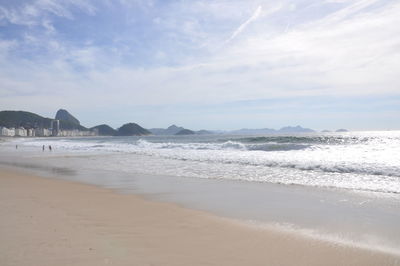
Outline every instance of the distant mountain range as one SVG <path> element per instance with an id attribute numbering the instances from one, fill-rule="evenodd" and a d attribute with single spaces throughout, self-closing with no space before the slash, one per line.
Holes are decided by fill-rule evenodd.
<path id="1" fill-rule="evenodd" d="M 129 123 L 125 124 L 119 128 L 118 128 L 116 136 L 124 136 L 143 135 L 151 135 L 151 132 L 146 129 L 142 128 L 142 127 L 135 123 Z"/>
<path id="2" fill-rule="evenodd" d="M 150 132 L 155 135 L 189 135 L 198 134 L 202 135 L 209 134 L 213 134 L 213 132 L 205 130 L 195 131 L 190 130 L 185 128 L 174 125 L 172 125 L 165 129 L 161 128 L 153 128 L 149 129 Z"/>
<path id="3" fill-rule="evenodd" d="M 60 120 L 60 130 L 81 130 L 81 131 L 96 130 L 100 136 L 130 136 L 153 135 L 191 135 L 222 134 L 245 135 L 278 134 L 303 133 L 311 133 L 316 131 L 298 126 L 288 126 L 277 130 L 269 128 L 255 129 L 250 129 L 244 128 L 239 130 L 227 131 L 213 131 L 205 130 L 195 131 L 178 126 L 172 125 L 165 129 L 163 128 L 156 128 L 146 129 L 135 123 L 128 123 L 123 125 L 117 129 L 115 129 L 105 124 L 98 125 L 91 128 L 87 128 L 81 125 L 78 119 L 76 118 L 65 109 L 59 109 L 55 115 L 55 119 Z M 32 128 L 50 128 L 52 119 L 43 117 L 34 113 L 22 111 L 0 111 L 0 126 L 11 128 L 23 127 L 27 129 Z M 339 129 L 335 132 L 347 132 L 347 129 Z M 330 132 L 325 130 L 322 132 Z"/>
<path id="4" fill-rule="evenodd" d="M 51 121 L 55 119 L 42 117 L 42 116 L 30 112 L 20 111 L 0 111 L 0 126 L 9 128 L 13 128 L 24 127 L 25 129 L 38 128 L 51 128 Z M 88 129 L 78 124 L 76 124 L 70 121 L 64 120 L 60 120 L 60 128 L 64 130 L 73 130 L 75 129 L 84 131 L 88 130 Z"/>
<path id="5" fill-rule="evenodd" d="M 111 127 L 108 125 L 104 124 L 96 126 L 91 128 L 91 130 L 97 130 L 99 136 L 134 136 L 149 135 L 153 134 L 151 132 L 135 123 L 128 123 L 121 126 L 121 127 L 116 130 Z"/>
<path id="6" fill-rule="evenodd" d="M 255 129 L 248 129 L 246 128 L 238 130 L 229 131 L 223 132 L 227 134 L 240 135 L 252 135 L 271 134 L 279 134 L 300 133 L 308 133 L 317 132 L 313 130 L 308 128 L 304 128 L 300 126 L 294 126 L 296 127 L 288 126 L 277 130 L 269 128 Z"/>
<path id="7" fill-rule="evenodd" d="M 165 129 L 163 128 L 153 128 L 149 129 L 150 132 L 155 135 L 174 135 L 180 131 L 185 129 L 186 128 L 175 126 L 177 125 L 172 125 Z"/>

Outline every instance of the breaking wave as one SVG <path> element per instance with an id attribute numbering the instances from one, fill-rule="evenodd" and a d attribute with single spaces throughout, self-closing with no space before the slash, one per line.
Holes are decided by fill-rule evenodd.
<path id="1" fill-rule="evenodd" d="M 302 184 L 315 186 L 348 188 L 372 191 L 385 191 L 393 193 L 400 193 L 400 137 L 398 133 L 387 136 L 358 136 L 344 135 L 326 136 L 322 135 L 312 136 L 271 136 L 228 138 L 216 137 L 212 139 L 180 138 L 140 138 L 136 137 L 114 138 L 26 139 L 23 144 L 31 146 L 51 145 L 57 150 L 68 152 L 78 152 L 99 154 L 110 153 L 121 154 L 128 163 L 132 155 L 140 155 L 164 164 L 174 165 L 168 174 L 173 174 L 179 169 L 180 175 L 185 176 L 208 177 L 213 175 L 218 178 L 236 179 L 287 184 Z M 158 169 L 162 174 L 164 169 Z"/>

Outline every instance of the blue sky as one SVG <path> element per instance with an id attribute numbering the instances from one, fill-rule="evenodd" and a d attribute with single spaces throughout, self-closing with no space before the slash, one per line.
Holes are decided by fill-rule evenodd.
<path id="1" fill-rule="evenodd" d="M 60 108 L 65 108 L 79 118 L 84 125 L 91 126 L 102 123 L 117 127 L 126 122 L 136 122 L 145 127 L 166 127 L 173 123 L 195 129 L 275 128 L 298 124 L 316 129 L 350 128 L 354 130 L 385 129 L 400 129 L 400 2 L 396 0 L 329 0 L 321 1 L 301 0 L 193 1 L 97 0 L 0 0 L 0 110 L 26 110 L 50 117 Z"/>

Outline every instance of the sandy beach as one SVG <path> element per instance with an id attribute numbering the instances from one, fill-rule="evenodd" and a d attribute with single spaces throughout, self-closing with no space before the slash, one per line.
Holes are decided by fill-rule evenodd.
<path id="1" fill-rule="evenodd" d="M 0 237 L 0 264 L 5 266 L 14 265 L 400 265 L 400 258 L 392 255 L 335 244 L 272 230 L 252 228 L 227 219 L 214 216 L 203 212 L 185 209 L 170 203 L 154 202 L 135 195 L 118 194 L 114 191 L 84 184 L 35 176 L 7 169 L 0 169 Z"/>
<path id="2" fill-rule="evenodd" d="M 400 266 L 400 0 L 309 0 L 251 1 L 167 0 L 0 0 L 0 266 L 97 266 L 102 265 L 133 266 L 276 266 Z"/>

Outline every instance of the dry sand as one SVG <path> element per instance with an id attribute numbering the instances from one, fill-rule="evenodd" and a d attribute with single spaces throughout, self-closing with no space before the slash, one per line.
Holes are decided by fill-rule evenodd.
<path id="1" fill-rule="evenodd" d="M 339 245 L 272 230 L 263 230 L 245 226 L 202 212 L 182 208 L 173 204 L 149 201 L 138 196 L 119 194 L 113 191 L 88 185 L 53 179 L 48 179 L 4 169 L 0 169 L 0 266 L 17 265 L 139 265 L 301 265 L 400 265 L 400 258 L 391 255 Z"/>

